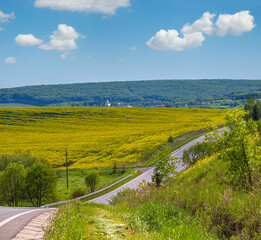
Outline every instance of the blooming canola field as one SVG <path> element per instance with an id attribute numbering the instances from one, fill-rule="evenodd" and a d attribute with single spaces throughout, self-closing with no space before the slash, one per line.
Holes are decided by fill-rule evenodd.
<path id="1" fill-rule="evenodd" d="M 211 125 L 220 125 L 224 123 L 223 118 L 224 110 L 212 109 L 182 109 L 160 108 L 111 108 L 41 107 L 33 108 L 0 108 L 0 154 L 11 153 L 18 151 L 24 152 L 28 151 L 33 155 L 37 156 L 46 160 L 55 167 L 61 167 L 65 162 L 65 151 L 68 150 L 68 158 L 71 163 L 71 168 L 87 169 L 96 168 L 100 168 L 112 166 L 115 161 L 120 165 L 139 162 L 145 152 L 149 152 L 157 147 L 166 143 L 169 136 L 175 137 L 200 129 L 205 128 Z"/>

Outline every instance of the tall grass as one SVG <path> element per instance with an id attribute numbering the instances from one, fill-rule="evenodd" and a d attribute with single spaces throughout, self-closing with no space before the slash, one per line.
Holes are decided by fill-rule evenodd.
<path id="1" fill-rule="evenodd" d="M 195 240 L 193 239 L 207 240 L 216 239 L 206 232 L 206 230 L 198 223 L 185 211 L 170 204 L 165 203 L 161 201 L 151 201 L 153 202 L 144 203 L 137 208 L 139 209 L 135 210 L 129 211 L 129 215 L 126 216 L 125 219 L 130 222 L 132 227 L 139 232 L 148 239 L 170 239 L 177 240 L 175 239 L 186 240 Z M 127 211 L 122 209 L 120 215 L 125 215 L 122 213 Z"/>
<path id="2" fill-rule="evenodd" d="M 215 158 L 213 159 L 209 158 L 197 163 L 194 167 L 186 171 L 161 188 L 157 188 L 153 186 L 149 186 L 136 191 L 132 191 L 114 199 L 114 204 L 118 204 L 118 206 L 124 206 L 128 208 L 137 209 L 145 204 L 151 203 L 158 201 L 183 209 L 189 214 L 197 219 L 197 221 L 203 224 L 209 232 L 221 239 L 261 239 L 261 191 L 260 182 L 256 182 L 253 191 L 249 192 L 234 188 L 227 180 L 226 175 L 226 171 L 227 167 L 226 163 L 220 161 Z"/>

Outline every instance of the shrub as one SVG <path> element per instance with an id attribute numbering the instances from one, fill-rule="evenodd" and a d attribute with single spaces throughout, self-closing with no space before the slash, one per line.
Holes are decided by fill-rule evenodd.
<path id="1" fill-rule="evenodd" d="M 86 193 L 86 189 L 82 188 L 77 188 L 79 189 L 75 189 L 71 194 L 71 198 L 74 199 L 85 195 Z"/>
<path id="2" fill-rule="evenodd" d="M 173 143 L 174 142 L 174 138 L 171 136 L 169 136 L 168 141 L 168 142 Z"/>

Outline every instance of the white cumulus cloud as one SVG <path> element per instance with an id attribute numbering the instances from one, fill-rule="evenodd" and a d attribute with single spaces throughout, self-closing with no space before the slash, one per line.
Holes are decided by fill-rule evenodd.
<path id="1" fill-rule="evenodd" d="M 106 14 L 114 14 L 116 10 L 117 9 L 123 7 L 127 7 L 130 5 L 129 0 L 36 0 L 34 4 L 35 7 L 43 8 L 47 7 L 53 10 L 68 10 L 72 11 L 89 12 L 87 13 L 92 12 Z"/>
<path id="2" fill-rule="evenodd" d="M 184 25 L 180 32 L 184 36 L 180 36 L 178 31 L 174 29 L 171 29 L 167 31 L 162 29 L 155 34 L 146 44 L 151 48 L 157 50 L 168 50 L 181 51 L 187 49 L 197 48 L 200 47 L 205 39 L 205 35 L 211 35 L 214 33 L 220 36 L 225 36 L 226 34 L 237 35 L 241 35 L 242 33 L 251 31 L 255 26 L 254 22 L 254 18 L 249 11 L 242 11 L 233 15 L 227 14 L 220 14 L 216 22 L 214 24 L 214 18 L 216 15 L 209 12 L 205 12 L 202 17 L 191 24 L 188 23 Z"/>
<path id="3" fill-rule="evenodd" d="M 153 49 L 157 50 L 161 50 L 165 51 L 169 50 L 180 51 L 187 49 L 197 48 L 201 46 L 203 41 L 205 40 L 205 38 L 201 32 L 197 32 L 189 34 L 184 34 L 184 38 L 180 37 L 178 31 L 174 30 L 170 30 L 166 31 L 164 30 L 160 30 L 160 31 L 156 33 L 156 35 L 151 38 L 147 43 L 148 46 Z"/>
<path id="4" fill-rule="evenodd" d="M 6 58 L 4 62 L 6 63 L 4 64 L 14 64 L 18 61 L 14 58 L 16 57 L 9 57 L 7 58 Z"/>
<path id="5" fill-rule="evenodd" d="M 24 46 L 29 46 L 40 45 L 43 41 L 44 40 L 38 39 L 31 34 L 26 35 L 24 34 L 20 34 L 15 38 L 15 42 L 19 45 Z"/>
<path id="6" fill-rule="evenodd" d="M 80 37 L 80 36 L 75 30 L 74 28 L 65 24 L 62 24 L 58 25 L 58 30 L 53 32 L 53 35 L 50 36 L 51 39 L 49 43 L 43 44 L 38 47 L 44 50 L 51 50 L 68 51 L 72 50 L 78 47 L 77 46 L 76 42 L 74 41 Z"/>
<path id="7" fill-rule="evenodd" d="M 226 34 L 237 35 L 241 35 L 242 33 L 251 31 L 255 26 L 254 22 L 254 18 L 250 13 L 250 11 L 242 11 L 233 15 L 227 14 L 220 14 L 216 22 L 216 31 L 217 35 L 221 36 L 225 36 Z"/>
<path id="8" fill-rule="evenodd" d="M 211 35 L 212 34 L 214 29 L 214 25 L 213 21 L 212 21 L 215 16 L 215 14 L 212 14 L 208 12 L 205 12 L 201 18 L 197 20 L 192 24 L 185 24 L 181 30 L 181 33 L 185 34 L 189 34 L 199 32 L 209 35 Z"/>
<path id="9" fill-rule="evenodd" d="M 3 12 L 0 10 L 0 22 L 6 22 L 10 19 L 14 19 L 15 17 L 15 16 L 14 12 L 13 12 L 9 14 L 7 14 Z"/>

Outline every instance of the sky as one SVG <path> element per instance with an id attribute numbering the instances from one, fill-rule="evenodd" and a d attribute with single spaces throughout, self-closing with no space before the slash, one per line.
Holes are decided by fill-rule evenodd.
<path id="1" fill-rule="evenodd" d="M 160 0 L 30 0 L 0 0 L 0 88 L 34 85 L 91 82 L 166 79 L 261 79 L 261 4 L 260 0 Z"/>

